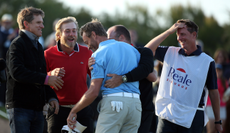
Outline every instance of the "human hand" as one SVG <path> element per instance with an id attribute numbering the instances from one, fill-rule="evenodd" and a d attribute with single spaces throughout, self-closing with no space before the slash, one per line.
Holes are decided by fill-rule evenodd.
<path id="1" fill-rule="evenodd" d="M 215 124 L 215 128 L 217 132 L 218 133 L 222 133 L 223 129 L 222 130 L 222 125 L 220 124 Z"/>
<path id="2" fill-rule="evenodd" d="M 183 23 L 176 23 L 173 25 L 167 30 L 169 33 L 170 34 L 174 33 L 177 29 L 186 27 L 187 26 Z"/>
<path id="3" fill-rule="evenodd" d="M 157 74 L 156 70 L 153 69 L 153 72 L 149 73 L 149 74 L 146 78 L 147 80 L 151 82 L 155 82 L 157 80 L 157 76 L 156 72 Z"/>
<path id="4" fill-rule="evenodd" d="M 88 60 L 88 66 L 90 71 L 93 70 L 93 66 L 91 65 L 95 64 L 95 60 L 94 57 L 90 57 Z"/>
<path id="5" fill-rule="evenodd" d="M 51 71 L 51 76 L 57 76 L 64 77 L 65 73 L 64 67 L 60 68 L 55 68 L 55 69 Z"/>
<path id="6" fill-rule="evenodd" d="M 77 121 L 76 122 L 77 116 L 77 114 L 75 113 L 70 112 L 68 117 L 67 120 L 67 124 L 70 129 L 74 129 Z"/>
<path id="7" fill-rule="evenodd" d="M 107 88 L 114 88 L 122 84 L 123 83 L 122 76 L 114 74 L 107 74 L 108 77 L 113 77 L 110 79 L 105 81 L 105 85 L 103 85 Z"/>
<path id="8" fill-rule="evenodd" d="M 57 90 L 60 89 L 62 89 L 62 88 L 64 81 L 60 78 L 62 77 L 53 76 L 49 76 L 48 79 L 48 85 L 53 87 Z"/>
<path id="9" fill-rule="evenodd" d="M 53 100 L 49 103 L 52 108 L 55 108 L 55 110 L 54 114 L 58 114 L 59 110 L 59 104 L 57 100 Z"/>

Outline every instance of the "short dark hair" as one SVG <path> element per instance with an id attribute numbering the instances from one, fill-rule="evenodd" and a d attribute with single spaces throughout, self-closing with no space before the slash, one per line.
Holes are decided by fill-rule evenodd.
<path id="1" fill-rule="evenodd" d="M 114 31 L 116 34 L 117 39 L 120 35 L 123 35 L 127 41 L 131 44 L 131 40 L 130 33 L 126 27 L 122 25 L 115 25 L 114 28 L 115 30 Z"/>
<path id="2" fill-rule="evenodd" d="M 83 36 L 83 32 L 85 32 L 87 37 L 91 37 L 91 32 L 94 31 L 96 35 L 103 36 L 107 37 L 107 35 L 106 31 L 101 23 L 98 19 L 92 19 L 92 21 L 87 23 L 80 28 L 80 35 Z"/>
<path id="3" fill-rule="evenodd" d="M 25 27 L 23 23 L 25 21 L 30 22 L 28 23 L 33 22 L 31 21 L 35 18 L 32 16 L 37 15 L 41 15 L 43 19 L 45 15 L 44 11 L 43 11 L 40 9 L 32 7 L 26 7 L 22 9 L 21 10 L 18 14 L 17 18 L 17 22 L 19 26 L 19 29 L 25 29 Z"/>
<path id="4" fill-rule="evenodd" d="M 198 37 L 198 32 L 199 28 L 197 24 L 194 22 L 188 19 L 181 19 L 176 22 L 178 23 L 183 23 L 187 26 L 187 30 L 191 33 L 196 32 L 196 34 L 197 32 L 196 37 Z"/>

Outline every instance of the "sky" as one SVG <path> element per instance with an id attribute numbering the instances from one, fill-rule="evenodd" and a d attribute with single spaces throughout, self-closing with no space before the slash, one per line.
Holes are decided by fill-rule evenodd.
<path id="1" fill-rule="evenodd" d="M 142 5 L 146 7 L 147 7 L 149 12 L 153 12 L 157 10 L 157 9 L 161 9 L 164 11 L 168 11 L 171 6 L 174 5 L 179 4 L 185 6 L 189 4 L 193 6 L 194 7 L 200 7 L 204 13 L 207 17 L 213 16 L 218 22 L 221 26 L 225 24 L 230 24 L 230 0 L 57 0 L 64 3 L 64 5 L 69 7 L 74 10 L 83 7 L 89 10 L 90 10 L 93 15 L 98 15 L 102 12 L 106 12 L 112 15 L 116 13 L 114 12 L 117 10 L 122 13 L 122 11 L 125 11 L 126 5 L 127 3 L 132 6 L 133 5 Z"/>

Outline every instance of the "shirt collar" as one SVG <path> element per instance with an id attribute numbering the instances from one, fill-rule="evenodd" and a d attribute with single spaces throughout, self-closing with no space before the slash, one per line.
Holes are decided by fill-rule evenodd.
<path id="1" fill-rule="evenodd" d="M 184 49 L 182 47 L 179 51 L 179 54 L 186 56 L 195 56 L 193 55 L 197 56 L 201 54 L 202 53 L 201 46 L 197 45 L 195 46 L 197 46 L 197 50 L 196 50 L 192 53 L 189 55 L 186 54 Z"/>
<path id="2" fill-rule="evenodd" d="M 110 43 L 116 41 L 113 39 L 110 39 L 100 42 L 99 47 L 105 45 L 109 44 Z"/>
<path id="3" fill-rule="evenodd" d="M 25 33 L 31 40 L 38 40 L 39 38 L 39 37 L 32 33 L 24 29 L 21 29 L 21 31 Z"/>
<path id="4" fill-rule="evenodd" d="M 57 45 L 57 50 L 60 52 L 65 52 L 63 51 L 62 50 L 60 46 L 61 44 L 60 45 L 60 40 L 56 43 Z M 79 45 L 76 41 L 76 45 L 74 47 L 74 51 L 72 52 L 79 52 Z"/>

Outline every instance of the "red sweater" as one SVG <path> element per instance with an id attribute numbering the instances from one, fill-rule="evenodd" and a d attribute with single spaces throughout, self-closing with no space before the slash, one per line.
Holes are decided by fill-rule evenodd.
<path id="1" fill-rule="evenodd" d="M 220 79 L 217 79 L 218 91 L 219 91 L 220 101 L 220 107 L 226 106 L 226 103 L 221 99 L 223 99 L 224 91 L 225 93 L 224 86 L 222 84 Z M 208 96 L 207 106 L 211 106 L 211 101 L 209 97 Z M 227 80 L 225 81 L 226 87 L 228 87 L 228 81 Z"/>
<path id="2" fill-rule="evenodd" d="M 90 71 L 88 68 L 88 60 L 91 56 L 92 55 L 92 51 L 87 49 L 87 47 L 76 44 L 74 51 L 69 55 L 66 53 L 58 50 L 57 45 L 54 46 L 48 49 L 44 52 L 46 63 L 48 75 L 50 75 L 50 73 L 49 72 L 56 68 L 59 68 L 64 67 L 65 72 L 65 76 L 62 78 L 64 82 L 63 88 L 58 90 L 54 89 L 56 93 L 60 103 L 58 104 L 62 105 L 65 105 L 76 104 L 87 90 L 87 86 L 86 82 L 87 76 L 87 72 L 90 76 Z"/>

